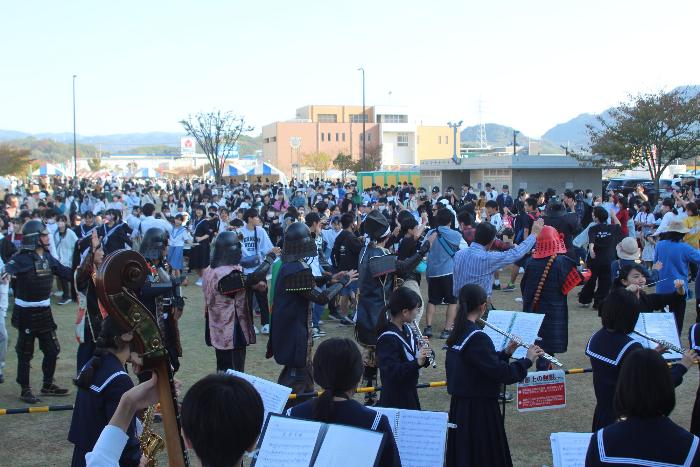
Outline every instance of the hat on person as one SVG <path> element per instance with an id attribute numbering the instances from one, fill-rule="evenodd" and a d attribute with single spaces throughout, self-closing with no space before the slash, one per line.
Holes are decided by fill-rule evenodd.
<path id="1" fill-rule="evenodd" d="M 548 226 L 544 226 L 537 239 L 534 252 L 532 254 L 532 258 L 537 259 L 546 258 L 556 254 L 565 254 L 567 251 L 563 238 L 563 234 L 559 233 L 554 227 Z"/>
<path id="2" fill-rule="evenodd" d="M 640 251 L 636 239 L 632 237 L 625 237 L 621 242 L 617 244 L 616 249 L 618 258 L 625 260 L 638 260 L 640 257 Z"/>
<path id="3" fill-rule="evenodd" d="M 439 187 L 435 186 L 432 189 L 432 193 L 439 193 L 440 191 Z"/>
<path id="4" fill-rule="evenodd" d="M 688 233 L 689 229 L 681 219 L 674 219 L 669 222 L 665 231 L 666 232 Z"/>
<path id="5" fill-rule="evenodd" d="M 388 221 L 385 216 L 375 209 L 369 213 L 361 224 L 360 229 L 361 233 L 367 235 L 372 241 L 378 241 L 386 237 L 392 232 Z"/>

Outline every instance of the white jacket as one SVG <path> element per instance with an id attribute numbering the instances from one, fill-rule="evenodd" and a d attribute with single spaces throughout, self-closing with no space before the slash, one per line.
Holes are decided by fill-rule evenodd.
<path id="1" fill-rule="evenodd" d="M 70 267 L 72 266 L 73 253 L 78 239 L 75 233 L 71 229 L 67 229 L 65 235 L 61 236 L 58 230 L 53 234 L 53 242 L 55 249 L 56 257 L 63 266 Z"/>

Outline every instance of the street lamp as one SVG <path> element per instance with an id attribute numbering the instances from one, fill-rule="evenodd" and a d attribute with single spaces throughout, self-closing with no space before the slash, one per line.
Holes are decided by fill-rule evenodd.
<path id="1" fill-rule="evenodd" d="M 363 67 L 356 69 L 362 72 L 362 135 L 362 169 L 365 170 L 366 168 L 365 162 L 366 146 L 366 118 L 365 95 L 365 71 Z"/>
<path id="2" fill-rule="evenodd" d="M 513 156 L 516 156 L 516 137 L 520 132 L 516 130 L 514 130 L 513 133 Z"/>
<path id="3" fill-rule="evenodd" d="M 457 153 L 457 132 L 458 128 L 462 125 L 463 121 L 460 121 L 456 123 L 448 122 L 448 126 L 453 129 L 453 154 L 452 159 L 454 163 L 458 165 L 461 164 L 461 158 L 458 158 Z"/>
<path id="4" fill-rule="evenodd" d="M 73 183 L 76 184 L 77 178 L 77 146 L 76 123 L 76 110 L 75 87 L 77 75 L 72 75 L 72 84 L 73 96 L 72 94 L 73 102 L 73 150 L 74 174 L 74 178 Z"/>

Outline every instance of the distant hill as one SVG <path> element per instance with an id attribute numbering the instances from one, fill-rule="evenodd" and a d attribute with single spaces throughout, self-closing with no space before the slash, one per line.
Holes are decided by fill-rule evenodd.
<path id="1" fill-rule="evenodd" d="M 508 146 L 512 145 L 514 128 L 494 123 L 486 123 L 484 126 L 488 145 L 493 147 Z M 463 128 L 460 134 L 461 138 L 461 143 L 473 147 L 479 147 L 479 125 Z M 539 140 L 539 152 L 544 154 L 563 153 L 562 149 L 556 145 L 544 140 Z M 516 139 L 518 145 L 527 146 L 529 140 L 528 136 L 518 132 Z"/>

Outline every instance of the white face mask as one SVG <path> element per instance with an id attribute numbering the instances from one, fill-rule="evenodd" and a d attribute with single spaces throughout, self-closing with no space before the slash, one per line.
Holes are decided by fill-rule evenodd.
<path id="1" fill-rule="evenodd" d="M 593 198 L 593 193 L 588 193 L 586 194 L 587 198 L 591 199 L 589 198 Z"/>

